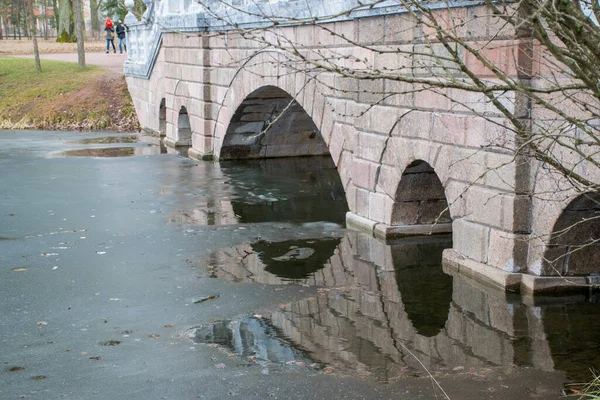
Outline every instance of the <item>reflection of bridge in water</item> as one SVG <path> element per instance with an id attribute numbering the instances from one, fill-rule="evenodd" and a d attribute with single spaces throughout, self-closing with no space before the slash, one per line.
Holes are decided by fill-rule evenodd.
<path id="1" fill-rule="evenodd" d="M 280 243 L 266 252 L 265 245 L 245 244 L 218 252 L 211 257 L 215 267 L 214 276 L 236 281 L 269 284 L 297 283 L 320 286 L 319 295 L 284 305 L 281 309 L 262 314 L 281 337 L 309 353 L 313 360 L 330 365 L 339 370 L 353 371 L 387 379 L 406 374 L 421 375 L 425 373 L 416 358 L 431 371 L 441 373 L 473 368 L 477 371 L 510 371 L 513 366 L 528 367 L 544 371 L 564 370 L 570 378 L 580 380 L 588 378 L 588 365 L 597 365 L 600 339 L 588 313 L 597 311 L 593 304 L 558 305 L 525 304 L 516 299 L 508 299 L 505 293 L 481 286 L 460 275 L 448 275 L 442 271 L 441 252 L 452 244 L 446 236 L 417 242 L 408 240 L 390 246 L 361 234 L 351 233 L 340 240 L 329 239 L 322 243 L 317 238 L 292 245 L 288 242 Z M 297 249 L 314 249 L 306 259 L 318 263 L 329 251 L 329 258 L 315 271 L 303 271 L 303 275 L 287 271 L 280 257 Z M 295 267 L 292 262 L 289 267 L 292 271 Z"/>

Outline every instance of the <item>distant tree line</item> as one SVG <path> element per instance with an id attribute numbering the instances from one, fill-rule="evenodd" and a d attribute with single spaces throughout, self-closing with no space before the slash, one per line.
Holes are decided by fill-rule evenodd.
<path id="1" fill-rule="evenodd" d="M 34 27 L 38 36 L 46 38 L 55 37 L 58 42 L 77 42 L 77 36 L 75 30 L 75 2 L 83 0 L 31 0 L 32 12 L 29 7 L 29 0 L 0 0 L 0 41 L 9 37 L 19 41 L 23 38 L 30 39 L 34 33 Z M 118 19 L 124 19 L 127 11 L 123 0 L 89 0 L 89 9 L 85 10 L 81 6 L 81 18 L 88 21 L 87 31 L 94 36 L 101 37 L 104 26 L 103 20 L 107 17 Z M 145 11 L 145 6 L 142 0 L 134 0 L 135 4 L 133 11 L 139 18 Z M 90 18 L 83 18 L 87 14 Z"/>

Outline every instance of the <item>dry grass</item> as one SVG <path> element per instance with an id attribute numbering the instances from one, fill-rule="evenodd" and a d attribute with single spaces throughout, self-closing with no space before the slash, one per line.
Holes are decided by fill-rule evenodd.
<path id="1" fill-rule="evenodd" d="M 5 39 L 0 41 L 0 55 L 28 55 L 33 54 L 33 44 L 31 40 L 22 39 L 22 40 Z M 77 43 L 57 43 L 54 39 L 46 41 L 38 38 L 38 46 L 41 54 L 62 53 L 77 53 Z M 90 40 L 85 42 L 85 48 L 86 52 L 104 52 L 106 44 L 105 40 Z"/>

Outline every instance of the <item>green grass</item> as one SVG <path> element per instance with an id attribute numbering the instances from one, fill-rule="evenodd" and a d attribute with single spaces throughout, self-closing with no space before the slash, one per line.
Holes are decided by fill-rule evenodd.
<path id="1" fill-rule="evenodd" d="M 55 99 L 59 96 L 83 87 L 93 76 L 103 73 L 103 69 L 95 66 L 89 66 L 83 70 L 79 69 L 76 63 L 42 60 L 42 73 L 37 73 L 33 59 L 27 59 L 4 57 L 0 57 L 0 114 L 16 110 L 30 103 L 37 103 L 45 99 Z"/>
<path id="2" fill-rule="evenodd" d="M 81 71 L 76 63 L 42 60 L 42 73 L 36 72 L 34 60 L 18 58 L 0 57 L 0 129 L 77 130 L 109 130 L 138 132 L 139 124 L 124 78 L 116 75 L 101 67 L 91 66 Z"/>

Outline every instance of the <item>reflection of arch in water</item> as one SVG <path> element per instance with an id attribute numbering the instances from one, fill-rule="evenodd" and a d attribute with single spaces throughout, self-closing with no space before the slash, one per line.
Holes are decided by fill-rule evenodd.
<path id="1" fill-rule="evenodd" d="M 338 173 L 328 155 L 327 157 L 312 157 L 289 159 L 271 159 L 222 164 L 223 172 L 230 177 L 230 184 L 239 193 L 232 197 L 232 206 L 241 223 L 254 223 L 275 222 L 298 223 L 321 221 L 333 222 L 343 226 L 348 208 L 343 187 Z M 257 169 L 262 175 L 260 182 L 256 178 Z"/>
<path id="2" fill-rule="evenodd" d="M 587 193 L 579 196 L 570 203 L 555 223 L 549 245 L 544 256 L 544 275 L 585 275 L 597 271 L 600 263 L 600 193 Z"/>
<path id="3" fill-rule="evenodd" d="M 447 248 L 452 248 L 452 243 L 449 237 L 444 240 L 439 240 L 411 245 L 392 246 L 391 250 L 395 269 L 397 285 L 401 295 L 404 309 L 417 332 L 423 336 L 431 337 L 436 335 L 445 327 L 452 299 L 452 276 L 445 274 L 442 270 L 442 251 Z"/>
<path id="4" fill-rule="evenodd" d="M 592 368 L 597 368 L 600 364 L 600 309 L 599 304 L 579 302 L 572 304 L 549 305 L 541 308 L 541 317 L 554 369 L 566 372 L 569 379 L 575 382 L 590 382 L 593 377 Z"/>
<path id="5" fill-rule="evenodd" d="M 305 350 L 313 360 L 329 364 L 339 370 L 350 370 L 354 373 L 374 375 L 382 379 L 423 373 L 422 367 L 399 343 L 408 346 L 413 354 L 431 371 L 439 369 L 446 371 L 454 367 L 495 369 L 502 375 L 514 365 L 532 367 L 544 371 L 567 370 L 574 379 L 584 380 L 589 365 L 600 365 L 600 343 L 600 309 L 597 304 L 588 304 L 579 310 L 573 310 L 573 306 L 532 306 L 507 301 L 506 293 L 478 284 L 459 274 L 447 279 L 452 285 L 452 298 L 439 301 L 431 290 L 421 286 L 421 281 L 435 274 L 424 270 L 422 274 L 413 267 L 419 263 L 428 266 L 436 266 L 440 249 L 451 244 L 443 236 L 429 237 L 429 244 L 405 240 L 392 248 L 366 235 L 352 232 L 343 238 L 326 266 L 301 282 L 330 288 L 315 296 L 290 303 L 274 311 L 262 314 L 294 346 Z M 260 276 L 248 268 L 248 281 L 280 284 L 286 282 L 268 273 Z M 436 315 L 430 320 L 421 321 L 415 313 L 419 311 L 409 305 L 420 301 L 431 302 L 421 309 Z M 232 262 L 239 264 L 239 259 L 251 251 L 249 245 L 236 256 L 231 254 Z M 264 264 L 254 252 L 246 258 L 253 258 L 263 272 Z M 556 382 L 557 386 L 562 385 L 560 377 Z"/>
<path id="6" fill-rule="evenodd" d="M 281 242 L 274 242 L 260 241 L 252 245 L 253 250 L 257 253 L 264 266 L 265 271 L 273 274 L 283 279 L 297 280 L 306 278 L 323 268 L 328 262 L 340 242 L 340 239 L 330 238 L 316 240 L 312 239 L 306 240 L 292 240 Z"/>
<path id="7" fill-rule="evenodd" d="M 340 242 L 339 238 L 313 238 L 315 239 L 292 240 L 277 242 L 260 241 L 250 244 L 244 244 L 217 251 L 210 256 L 208 263 L 213 266 L 212 276 L 230 281 L 277 285 L 296 283 L 314 286 L 330 286 L 345 283 L 335 280 L 334 276 L 340 275 L 333 271 L 329 260 L 335 257 L 334 253 Z"/>
<path id="8" fill-rule="evenodd" d="M 512 324 L 514 313 L 513 307 L 496 298 L 493 294 L 474 288 L 462 279 L 448 277 L 440 279 L 434 274 L 444 274 L 440 268 L 434 269 L 444 247 L 451 245 L 450 240 L 441 236 L 429 238 L 428 244 L 411 241 L 405 241 L 393 248 L 365 235 L 351 233 L 341 241 L 335 256 L 330 259 L 329 285 L 342 288 L 328 290 L 318 296 L 292 303 L 269 314 L 268 318 L 289 338 L 319 361 L 331 364 L 336 368 L 356 370 L 379 375 L 384 379 L 395 374 L 407 374 L 405 367 L 412 373 L 423 373 L 422 367 L 399 343 L 409 346 L 414 355 L 429 369 L 453 367 L 471 367 L 510 366 L 518 359 L 513 342 L 516 332 Z M 443 295 L 430 293 L 419 281 L 433 277 L 444 287 Z M 413 274 L 415 263 L 425 263 L 424 268 L 432 267 L 431 271 Z M 430 319 L 421 320 L 417 312 L 430 312 L 435 315 Z M 413 254 L 412 259 L 402 256 Z M 415 306 L 419 302 L 429 303 Z M 404 288 L 399 290 L 399 282 Z"/>

